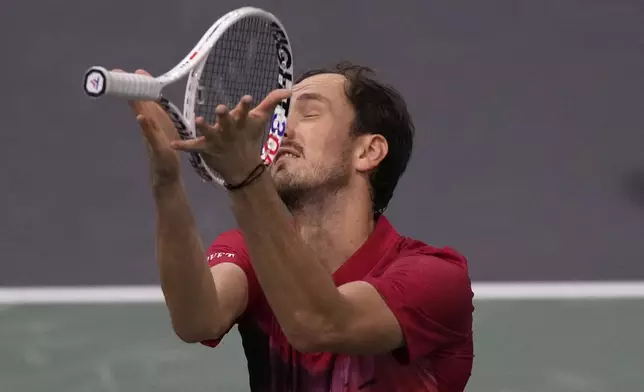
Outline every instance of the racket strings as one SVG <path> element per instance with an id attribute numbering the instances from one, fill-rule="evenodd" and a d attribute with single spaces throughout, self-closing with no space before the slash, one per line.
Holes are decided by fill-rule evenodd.
<path id="1" fill-rule="evenodd" d="M 215 109 L 219 104 L 224 104 L 232 109 L 244 95 L 252 95 L 254 106 L 258 103 L 271 91 L 277 87 L 278 74 L 277 69 L 277 53 L 274 39 L 271 34 L 271 28 L 268 22 L 262 18 L 256 17 L 242 19 L 227 29 L 217 42 L 207 58 L 200 80 L 199 100 L 195 108 L 196 116 L 203 116 L 208 122 L 212 123 L 216 122 Z"/>

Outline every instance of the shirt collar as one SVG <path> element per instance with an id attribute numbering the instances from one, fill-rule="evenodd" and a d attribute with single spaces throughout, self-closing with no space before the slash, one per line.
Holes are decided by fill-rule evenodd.
<path id="1" fill-rule="evenodd" d="M 363 245 L 343 264 L 334 272 L 333 277 L 334 281 L 337 286 L 363 278 L 388 252 L 387 252 L 398 240 L 400 236 L 385 216 L 380 216 L 372 232 Z"/>

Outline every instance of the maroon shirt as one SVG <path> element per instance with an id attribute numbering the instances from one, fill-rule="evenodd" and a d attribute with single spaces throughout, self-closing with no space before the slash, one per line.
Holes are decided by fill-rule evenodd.
<path id="1" fill-rule="evenodd" d="M 364 391 L 392 392 L 399 391 L 462 392 L 470 376 L 473 360 L 472 322 L 473 296 L 465 258 L 450 248 L 436 248 L 398 234 L 385 217 L 381 217 L 369 239 L 333 275 L 336 287 L 358 279 L 368 282 L 376 288 L 398 320 L 405 338 L 405 346 L 391 352 L 378 355 L 347 355 L 327 353 L 306 354 L 298 352 L 289 344 L 267 302 L 255 276 L 241 231 L 229 231 L 219 236 L 208 250 L 208 261 L 211 266 L 224 262 L 231 262 L 240 266 L 248 276 L 249 300 L 247 309 L 237 322 L 248 364 L 251 391 L 297 392 L 353 392 Z M 217 340 L 202 343 L 213 347 L 219 344 Z"/>

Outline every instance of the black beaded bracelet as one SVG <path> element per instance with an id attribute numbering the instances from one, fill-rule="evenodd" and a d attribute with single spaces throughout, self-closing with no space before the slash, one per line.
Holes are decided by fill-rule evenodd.
<path id="1" fill-rule="evenodd" d="M 242 181 L 239 184 L 233 185 L 226 183 L 223 185 L 229 190 L 236 190 L 244 187 L 250 184 L 258 178 L 259 178 L 266 168 L 267 167 L 264 163 L 260 163 L 259 165 L 255 167 L 247 177 Z"/>

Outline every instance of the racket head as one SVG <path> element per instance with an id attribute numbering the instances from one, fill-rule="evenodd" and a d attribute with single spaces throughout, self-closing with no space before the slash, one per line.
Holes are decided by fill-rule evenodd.
<path id="1" fill-rule="evenodd" d="M 228 13 L 215 23 L 216 27 L 210 35 L 204 35 L 200 54 L 201 60 L 189 73 L 185 94 L 183 117 L 190 124 L 194 124 L 196 117 L 204 117 L 207 122 L 216 123 L 215 110 L 217 105 L 222 104 L 234 108 L 245 94 L 253 97 L 253 106 L 261 102 L 269 92 L 275 89 L 291 89 L 293 82 L 293 56 L 289 38 L 283 25 L 274 15 L 264 10 L 252 7 L 244 7 Z M 273 162 L 286 131 L 286 120 L 289 112 L 290 98 L 282 101 L 276 108 L 266 131 L 262 149 L 258 153 L 265 164 L 269 165 Z M 210 182 L 220 185 L 224 184 L 223 178 L 207 166 L 198 155 L 190 158 L 193 167 L 204 181 Z M 189 127 L 182 139 L 197 137 L 194 127 Z"/>

